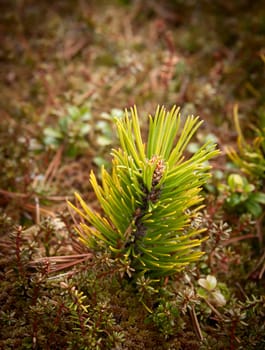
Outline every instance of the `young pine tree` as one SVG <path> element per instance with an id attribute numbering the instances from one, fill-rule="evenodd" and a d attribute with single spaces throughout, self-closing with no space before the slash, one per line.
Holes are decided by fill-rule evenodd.
<path id="1" fill-rule="evenodd" d="M 81 206 L 81 210 L 70 203 L 71 207 L 84 218 L 83 222 L 78 225 L 77 229 L 83 242 L 93 249 L 105 249 L 110 251 L 114 258 L 120 259 L 128 264 L 134 270 L 136 275 L 145 274 L 153 277 L 168 276 L 182 269 L 188 264 L 198 259 L 203 254 L 198 248 L 202 240 L 195 237 L 203 231 L 191 224 L 202 206 L 201 186 L 207 182 L 210 175 L 207 161 L 218 153 L 213 144 L 206 143 L 194 154 L 190 158 L 186 159 L 184 151 L 192 137 L 202 123 L 198 117 L 188 116 L 182 126 L 179 109 L 174 106 L 169 112 L 163 107 L 158 107 L 154 116 L 149 116 L 149 128 L 147 140 L 143 142 L 136 107 L 130 109 L 130 113 L 126 112 L 124 118 L 116 120 L 117 130 L 121 147 L 113 150 L 112 172 L 108 173 L 102 166 L 101 173 L 101 185 L 97 180 L 95 174 L 91 171 L 90 180 L 104 215 L 94 212 L 84 201 L 79 194 L 75 194 Z"/>

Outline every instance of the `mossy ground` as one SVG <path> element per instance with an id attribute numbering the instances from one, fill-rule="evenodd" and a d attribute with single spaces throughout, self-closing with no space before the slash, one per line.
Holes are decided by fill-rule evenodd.
<path id="1" fill-rule="evenodd" d="M 247 137 L 251 140 L 253 133 L 250 125 L 258 126 L 265 110 L 264 65 L 265 10 L 261 3 L 242 0 L 229 4 L 225 1 L 205 1 L 198 3 L 191 1 L 55 1 L 6 1 L 0 3 L 0 114 L 0 204 L 1 208 L 0 229 L 0 306 L 0 349 L 263 349 L 265 345 L 264 253 L 264 215 L 254 219 L 248 213 L 228 212 L 224 207 L 226 193 L 220 193 L 219 186 L 231 171 L 231 163 L 224 152 L 211 163 L 213 167 L 213 180 L 205 189 L 205 209 L 201 219 L 209 237 L 202 247 L 206 253 L 200 262 L 167 281 L 162 281 L 155 286 L 158 291 L 133 285 L 121 266 L 104 253 L 94 256 L 78 240 L 66 203 L 67 199 L 73 200 L 74 191 L 79 191 L 91 206 L 98 207 L 88 180 L 91 168 L 98 174 L 98 165 L 109 160 L 109 151 L 116 143 L 111 114 L 136 104 L 141 115 L 153 113 L 158 103 L 167 107 L 177 104 L 182 107 L 182 115 L 193 114 L 200 115 L 205 122 L 193 145 L 199 144 L 209 137 L 214 138 L 222 152 L 227 145 L 236 146 L 236 134 L 233 119 L 233 106 L 238 103 L 242 127 Z M 89 106 L 91 116 L 89 121 L 91 129 L 79 139 L 78 133 L 61 140 L 59 145 L 52 139 L 45 139 L 45 131 L 49 126 L 57 130 L 60 118 L 67 116 L 67 107 Z M 205 300 L 199 296 L 198 279 L 213 274 L 226 301 L 226 306 L 213 306 L 210 299 Z M 70 140 L 85 142 L 73 157 L 69 152 Z M 260 191 L 264 191 L 264 184 L 260 184 Z"/>

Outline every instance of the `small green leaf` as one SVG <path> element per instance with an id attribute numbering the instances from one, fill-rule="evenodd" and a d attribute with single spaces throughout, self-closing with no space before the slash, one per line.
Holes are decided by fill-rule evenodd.
<path id="1" fill-rule="evenodd" d="M 265 204 L 265 193 L 257 192 L 253 194 L 252 195 L 252 199 L 257 202 L 263 204 Z"/>
<path id="2" fill-rule="evenodd" d="M 86 136 L 91 130 L 91 125 L 87 124 L 85 124 L 81 126 L 80 129 L 80 135 L 82 136 Z"/>
<path id="3" fill-rule="evenodd" d="M 205 298 L 207 298 L 208 294 L 208 291 L 204 288 L 200 287 L 199 289 L 198 287 L 197 293 L 200 297 Z"/>
<path id="4" fill-rule="evenodd" d="M 245 184 L 245 181 L 243 177 L 238 174 L 230 174 L 228 178 L 228 184 L 230 188 L 233 192 L 242 192 Z"/>
<path id="5" fill-rule="evenodd" d="M 100 134 L 97 138 L 97 141 L 98 145 L 104 147 L 102 146 L 107 146 L 111 144 L 112 142 L 113 141 L 109 138 L 105 136 L 101 135 Z"/>
<path id="6" fill-rule="evenodd" d="M 44 134 L 45 136 L 51 138 L 49 139 L 55 138 L 53 139 L 58 139 L 62 137 L 62 135 L 60 131 L 52 128 L 50 127 L 48 127 L 44 129 Z"/>
<path id="7" fill-rule="evenodd" d="M 236 193 L 232 193 L 228 198 L 227 196 L 226 203 L 227 203 L 229 207 L 235 207 L 241 204 L 242 202 L 242 198 L 240 194 Z"/>
<path id="8" fill-rule="evenodd" d="M 248 200 L 246 203 L 246 207 L 249 212 L 255 217 L 259 217 L 262 213 L 262 207 L 258 203 L 253 200 Z"/>

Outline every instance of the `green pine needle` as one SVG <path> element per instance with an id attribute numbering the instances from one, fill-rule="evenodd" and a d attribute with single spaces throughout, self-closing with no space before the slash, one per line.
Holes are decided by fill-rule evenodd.
<path id="1" fill-rule="evenodd" d="M 130 261 L 136 274 L 145 273 L 155 277 L 171 275 L 182 269 L 188 264 L 199 259 L 202 254 L 198 249 L 203 239 L 195 239 L 203 230 L 194 229 L 191 224 L 201 206 L 202 198 L 200 194 L 201 186 L 206 183 L 210 175 L 208 166 L 205 162 L 218 154 L 215 145 L 208 143 L 204 145 L 189 159 L 185 158 L 184 152 L 192 137 L 202 123 L 198 117 L 188 116 L 179 135 L 181 120 L 179 108 L 173 107 L 169 112 L 163 107 L 158 107 L 154 117 L 149 116 L 149 131 L 146 143 L 143 141 L 136 106 L 125 112 L 124 118 L 116 120 L 117 130 L 120 142 L 120 148 L 112 151 L 113 165 L 111 175 L 102 167 L 101 173 L 102 183 L 99 184 L 95 174 L 91 171 L 90 180 L 103 212 L 103 216 L 93 211 L 82 199 L 80 195 L 76 194 L 81 210 L 69 202 L 70 206 L 87 222 L 79 225 L 77 229 L 83 243 L 94 249 L 107 249 L 116 257 Z"/>

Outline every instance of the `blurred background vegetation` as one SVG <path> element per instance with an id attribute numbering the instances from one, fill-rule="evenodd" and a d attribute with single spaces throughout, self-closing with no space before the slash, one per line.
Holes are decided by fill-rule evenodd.
<path id="1" fill-rule="evenodd" d="M 33 0 L 1 0 L 0 5 L 0 188 L 0 306 L 0 347 L 4 349 L 214 349 L 264 349 L 265 318 L 264 281 L 265 262 L 264 243 L 264 162 L 265 93 L 264 78 L 265 56 L 265 8 L 262 1 L 238 0 L 234 2 L 202 0 L 141 1 L 135 0 L 94 1 L 78 0 L 37 1 Z M 200 224 L 207 228 L 209 238 L 202 247 L 206 253 L 200 262 L 161 285 L 155 286 L 149 281 L 141 280 L 136 288 L 123 278 L 123 269 L 105 253 L 92 258 L 92 253 L 80 244 L 74 230 L 74 223 L 66 205 L 66 199 L 73 200 L 73 193 L 77 190 L 94 209 L 98 206 L 89 181 L 91 168 L 100 178 L 99 167 L 103 164 L 110 169 L 110 149 L 118 145 L 112 120 L 133 104 L 137 105 L 140 115 L 152 114 L 158 104 L 170 107 L 175 104 L 181 106 L 181 115 L 196 114 L 205 122 L 189 148 L 191 154 L 209 138 L 216 142 L 222 154 L 211 162 L 213 177 L 204 189 L 205 207 Z M 139 300 L 152 310 L 151 315 Z M 140 121 L 145 128 L 146 118 Z"/>

